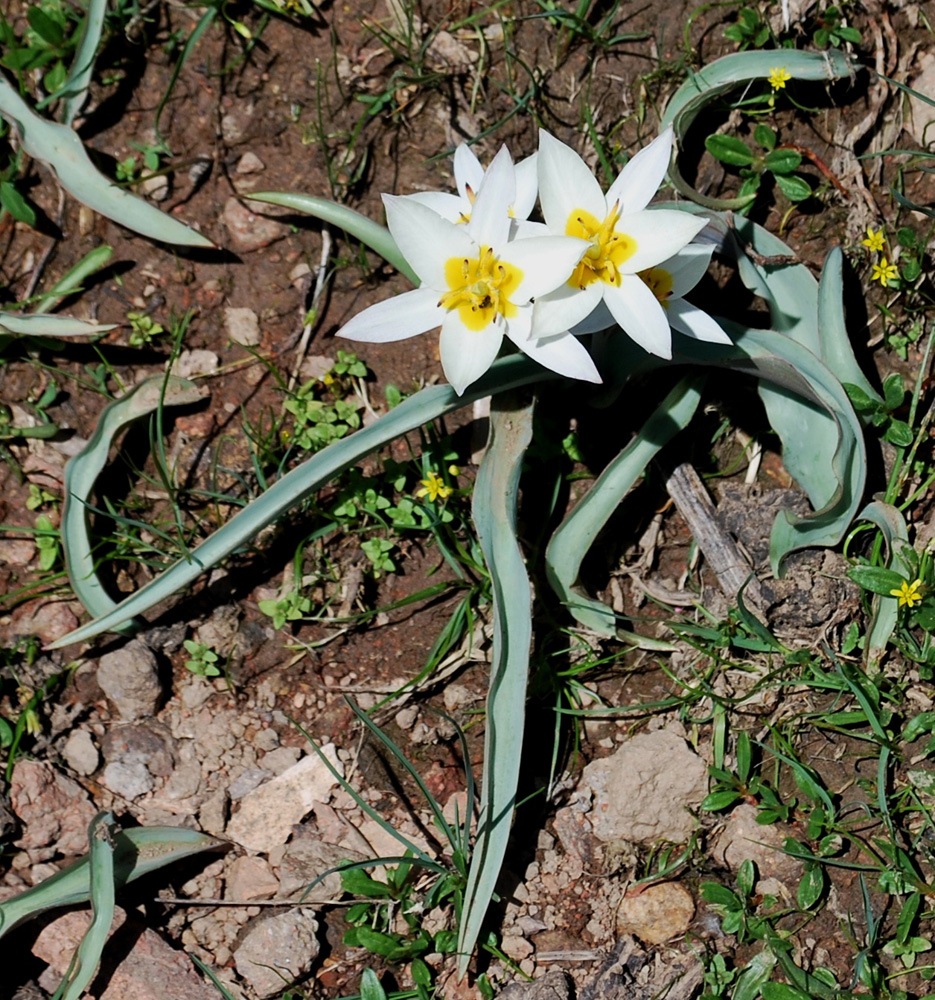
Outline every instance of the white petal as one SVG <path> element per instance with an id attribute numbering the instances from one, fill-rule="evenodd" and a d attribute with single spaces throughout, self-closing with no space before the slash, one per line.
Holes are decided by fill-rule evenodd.
<path id="1" fill-rule="evenodd" d="M 510 241 L 535 237 L 550 236 L 551 232 L 548 226 L 543 223 L 514 219 L 511 226 Z"/>
<path id="2" fill-rule="evenodd" d="M 435 191 L 425 191 L 403 196 L 408 199 L 417 202 L 430 208 L 443 218 L 452 223 L 458 223 L 461 218 L 469 216 L 471 209 L 470 203 L 456 195 Z"/>
<path id="3" fill-rule="evenodd" d="M 671 299 L 679 299 L 696 286 L 706 272 L 714 249 L 713 245 L 690 244 L 672 258 L 658 266 L 669 272 L 673 280 L 673 287 L 671 291 Z"/>
<path id="4" fill-rule="evenodd" d="M 452 257 L 477 258 L 478 250 L 465 227 L 456 225 L 442 218 L 430 208 L 408 197 L 384 195 L 383 199 L 386 209 L 389 228 L 400 250 L 425 286 L 442 291 L 449 290 L 444 275 L 445 262 Z"/>
<path id="5" fill-rule="evenodd" d="M 467 144 L 462 143 L 455 149 L 454 160 L 454 175 L 457 188 L 461 197 L 470 205 L 471 199 L 466 192 L 469 187 L 475 196 L 484 178 L 484 169 L 477 157 Z"/>
<path id="6" fill-rule="evenodd" d="M 467 387 L 484 374 L 496 358 L 502 342 L 503 331 L 499 323 L 493 322 L 480 331 L 473 331 L 464 326 L 456 311 L 448 313 L 442 326 L 439 347 L 441 360 L 446 378 L 460 396 Z"/>
<path id="7" fill-rule="evenodd" d="M 636 242 L 638 248 L 622 265 L 623 272 L 631 274 L 656 266 L 676 254 L 685 247 L 705 224 L 705 220 L 687 213 L 674 210 L 640 211 L 620 218 L 615 228 L 616 232 L 624 233 Z"/>
<path id="8" fill-rule="evenodd" d="M 546 294 L 566 283 L 589 245 L 586 241 L 570 237 L 550 236 L 546 237 L 512 241 L 504 249 L 500 257 L 519 268 L 524 276 L 511 299 L 519 305 L 528 302 L 530 298 Z"/>
<path id="9" fill-rule="evenodd" d="M 667 359 L 671 358 L 671 332 L 666 313 L 652 292 L 638 276 L 622 274 L 620 287 L 604 285 L 604 300 L 615 320 L 631 338 L 648 352 Z"/>
<path id="10" fill-rule="evenodd" d="M 628 162 L 607 193 L 606 200 L 609 207 L 619 200 L 622 213 L 629 214 L 643 210 L 657 192 L 664 179 L 669 166 L 674 140 L 673 128 L 669 127 L 647 146 L 636 153 Z"/>
<path id="11" fill-rule="evenodd" d="M 514 341 L 521 350 L 541 365 L 564 376 L 599 384 L 602 380 L 587 349 L 572 335 L 565 333 L 545 338 L 532 338 Z"/>
<path id="12" fill-rule="evenodd" d="M 537 163 L 538 155 L 535 153 L 515 164 L 516 193 L 513 205 L 513 219 L 518 220 L 527 220 L 532 211 L 538 198 L 538 172 Z"/>
<path id="13" fill-rule="evenodd" d="M 591 313 L 584 319 L 573 327 L 570 331 L 574 336 L 594 333 L 608 329 L 616 325 L 616 321 L 602 298 Z"/>
<path id="14" fill-rule="evenodd" d="M 419 288 L 372 305 L 356 315 L 338 331 L 338 336 L 354 340 L 380 343 L 406 339 L 440 326 L 449 312 L 437 305 L 438 291 L 427 288 Z"/>
<path id="15" fill-rule="evenodd" d="M 569 147 L 544 131 L 540 130 L 538 163 L 539 195 L 543 217 L 554 234 L 565 234 L 568 217 L 576 210 L 583 209 L 602 222 L 607 212 L 607 205 L 599 184 L 581 158 Z"/>
<path id="16" fill-rule="evenodd" d="M 508 150 L 504 145 L 494 158 L 485 174 L 472 208 L 468 231 L 478 245 L 498 248 L 508 241 L 511 221 L 509 211 L 514 202 L 516 193 L 515 170 Z"/>
<path id="17" fill-rule="evenodd" d="M 667 304 L 667 311 L 670 327 L 691 338 L 706 342 L 728 344 L 732 343 L 728 335 L 710 315 L 682 299 L 670 299 Z"/>
<path id="18" fill-rule="evenodd" d="M 601 282 L 595 282 L 582 289 L 572 288 L 566 284 L 535 301 L 532 328 L 532 337 L 551 336 L 568 331 L 590 315 L 601 299 L 604 286 Z"/>

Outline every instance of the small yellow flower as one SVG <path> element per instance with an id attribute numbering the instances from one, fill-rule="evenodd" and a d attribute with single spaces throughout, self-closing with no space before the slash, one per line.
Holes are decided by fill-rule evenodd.
<path id="1" fill-rule="evenodd" d="M 871 281 L 879 281 L 884 287 L 888 287 L 890 282 L 898 279 L 899 272 L 895 264 L 889 263 L 884 255 L 878 263 L 874 263 Z"/>
<path id="2" fill-rule="evenodd" d="M 427 477 L 420 481 L 422 487 L 416 491 L 415 495 L 419 498 L 427 496 L 430 502 L 435 503 L 439 498 L 445 499 L 451 495 L 453 491 L 451 487 L 447 486 L 438 474 L 434 471 L 429 471 Z"/>
<path id="3" fill-rule="evenodd" d="M 916 604 L 922 602 L 922 583 L 920 579 L 916 579 L 910 584 L 908 581 L 904 580 L 899 588 L 890 591 L 891 595 L 898 598 L 899 606 L 907 605 L 910 609 Z"/>
<path id="4" fill-rule="evenodd" d="M 785 67 L 772 67 L 768 78 L 771 88 L 775 91 L 785 88 L 786 84 L 792 77 L 787 71 Z"/>
<path id="5" fill-rule="evenodd" d="M 885 241 L 882 229 L 875 232 L 872 227 L 868 227 L 866 231 L 867 235 L 865 239 L 861 241 L 863 246 L 867 247 L 871 252 L 880 252 L 884 249 Z"/>
<path id="6" fill-rule="evenodd" d="M 456 477 L 462 473 L 458 465 L 452 464 L 448 466 L 448 471 L 451 476 Z"/>
<path id="7" fill-rule="evenodd" d="M 322 383 L 327 386 L 332 385 L 335 381 L 334 377 L 329 373 L 325 373 L 322 377 Z"/>

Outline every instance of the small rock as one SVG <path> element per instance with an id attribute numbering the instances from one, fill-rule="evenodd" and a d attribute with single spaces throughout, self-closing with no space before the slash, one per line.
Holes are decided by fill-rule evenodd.
<path id="1" fill-rule="evenodd" d="M 154 201 L 159 202 L 164 201 L 169 196 L 170 188 L 168 177 L 160 174 L 148 176 L 142 179 L 140 183 L 140 189 L 143 195 Z"/>
<path id="2" fill-rule="evenodd" d="M 477 695 L 464 685 L 454 684 L 446 685 L 443 695 L 443 699 L 446 711 L 452 714 L 472 704 L 478 700 Z"/>
<path id="3" fill-rule="evenodd" d="M 260 172 L 266 169 L 265 164 L 254 152 L 247 151 L 240 159 L 234 168 L 237 174 L 250 174 Z"/>
<path id="4" fill-rule="evenodd" d="M 120 924 L 108 942 L 103 955 L 103 965 L 95 981 L 106 985 L 102 992 L 94 994 L 101 1000 L 164 1000 L 177 997 L 186 1000 L 217 1000 L 218 993 L 203 981 L 184 952 L 173 948 L 154 931 L 148 928 L 133 914 L 126 914 L 118 909 Z M 63 976 L 76 947 L 90 925 L 91 917 L 89 911 L 76 911 L 64 915 L 42 930 L 33 947 L 33 953 L 52 967 L 59 979 Z"/>
<path id="5" fill-rule="evenodd" d="M 227 334 L 230 339 L 239 344 L 249 346 L 256 346 L 260 341 L 260 334 L 259 321 L 257 315 L 252 309 L 244 307 L 226 307 L 224 321 Z"/>
<path id="6" fill-rule="evenodd" d="M 502 937 L 500 946 L 503 952 L 510 958 L 518 962 L 532 955 L 534 951 L 533 945 L 523 937 L 516 935 L 511 935 L 507 934 Z"/>
<path id="7" fill-rule="evenodd" d="M 926 149 L 935 139 L 935 108 L 916 97 L 910 95 L 908 99 L 908 111 L 907 130 L 919 145 Z M 919 58 L 920 71 L 909 82 L 909 86 L 921 94 L 932 96 L 935 91 L 935 54 L 926 51 Z"/>
<path id="8" fill-rule="evenodd" d="M 171 373 L 181 378 L 190 379 L 201 375 L 212 374 L 218 370 L 219 364 L 219 356 L 213 352 L 205 349 L 183 350 L 172 365 Z"/>
<path id="9" fill-rule="evenodd" d="M 151 650 L 137 639 L 132 639 L 121 647 L 101 657 L 98 668 L 97 677 L 99 685 L 122 719 L 130 722 L 154 716 L 162 696 L 162 690 L 156 658 Z"/>
<path id="10" fill-rule="evenodd" d="M 797 885 L 802 873 L 801 861 L 783 853 L 785 838 L 793 834 L 791 830 L 782 824 L 760 824 L 756 822 L 757 808 L 749 803 L 741 803 L 732 810 L 712 849 L 713 857 L 735 872 L 746 859 L 754 861 L 760 878 L 776 878 L 788 885 Z"/>
<path id="11" fill-rule="evenodd" d="M 272 776 L 272 771 L 259 768 L 247 768 L 230 783 L 228 791 L 231 801 L 237 801 L 247 795 Z"/>
<path id="12" fill-rule="evenodd" d="M 87 834 L 88 827 L 96 812 L 82 787 L 46 763 L 24 760 L 15 764 L 10 787 L 10 800 L 13 811 L 22 821 L 23 837 L 13 843 L 28 853 L 32 862 L 49 859 L 59 854 L 67 856 L 85 853 L 88 845 Z"/>
<path id="13" fill-rule="evenodd" d="M 280 775 L 297 764 L 301 756 L 301 750 L 296 747 L 279 747 L 266 753 L 263 757 L 261 762 L 263 769 L 275 775 Z"/>
<path id="14" fill-rule="evenodd" d="M 568 1000 L 572 995 L 572 983 L 569 975 L 563 971 L 553 970 L 531 982 L 517 981 L 510 983 L 500 991 L 499 996 L 503 1000 Z"/>
<path id="15" fill-rule="evenodd" d="M 7 538 L 0 540 L 0 563 L 10 566 L 23 567 L 31 564 L 36 552 L 36 544 L 29 538 Z"/>
<path id="16" fill-rule="evenodd" d="M 24 603 L 16 608 L 12 616 L 12 636 L 34 635 L 46 644 L 56 641 L 78 627 L 78 618 L 75 612 L 76 607 L 73 603 L 41 597 Z"/>
<path id="17" fill-rule="evenodd" d="M 300 368 L 300 374 L 304 380 L 309 381 L 319 380 L 334 367 L 334 358 L 329 356 L 317 355 L 310 355 L 304 359 Z"/>
<path id="18" fill-rule="evenodd" d="M 634 892 L 626 894 L 617 909 L 617 936 L 634 935 L 648 945 L 660 945 L 673 938 L 683 935 L 687 930 L 694 916 L 695 910 L 694 900 L 688 890 L 678 883 L 664 883 L 647 886 L 642 892 Z"/>
<path id="19" fill-rule="evenodd" d="M 326 802 L 337 781 L 316 753 L 307 756 L 277 777 L 255 789 L 242 799 L 239 810 L 232 818 L 227 827 L 227 836 L 250 851 L 258 853 L 267 852 L 286 843 L 294 824 L 299 823 L 312 809 L 316 802 Z M 322 752 L 338 772 L 343 774 L 343 766 L 337 758 L 335 744 L 329 744 L 322 748 Z"/>
<path id="20" fill-rule="evenodd" d="M 267 899 L 276 895 L 279 890 L 279 883 L 267 862 L 261 858 L 244 856 L 233 861 L 226 877 L 225 896 L 226 900 L 247 902 L 260 899 Z"/>
<path id="21" fill-rule="evenodd" d="M 231 197 L 226 203 L 221 216 L 221 221 L 228 231 L 235 248 L 243 252 L 251 252 L 262 248 L 286 236 L 289 232 L 289 227 L 265 216 L 254 214 L 235 198 Z"/>
<path id="22" fill-rule="evenodd" d="M 296 264 L 289 273 L 289 278 L 291 285 L 300 290 L 307 276 L 312 273 L 309 264 L 303 261 Z"/>
<path id="23" fill-rule="evenodd" d="M 205 800 L 198 812 L 198 822 L 203 831 L 215 836 L 222 836 L 228 820 L 229 810 L 229 797 L 226 790 L 222 789 Z"/>
<path id="24" fill-rule="evenodd" d="M 62 754 L 67 763 L 76 773 L 86 776 L 91 774 L 98 768 L 100 759 L 98 751 L 89 732 L 84 729 L 76 729 L 71 732 L 62 749 Z"/>
<path id="25" fill-rule="evenodd" d="M 688 810 L 697 809 L 707 792 L 708 776 L 706 763 L 677 734 L 662 729 L 632 737 L 612 756 L 590 763 L 583 771 L 583 785 L 592 790 L 594 802 L 590 818 L 595 835 L 602 841 L 658 842 L 685 843 L 690 837 L 697 822 Z"/>
<path id="26" fill-rule="evenodd" d="M 284 986 L 304 976 L 311 968 L 319 952 L 317 936 L 318 922 L 309 910 L 298 908 L 287 912 L 269 916 L 263 915 L 247 926 L 233 954 L 236 970 L 250 985 L 258 997 L 264 998 L 280 994 Z"/>
<path id="27" fill-rule="evenodd" d="M 418 719 L 419 711 L 418 707 L 414 706 L 407 706 L 397 712 L 394 720 L 396 724 L 401 730 L 406 731 L 412 729 Z"/>
<path id="28" fill-rule="evenodd" d="M 108 764 L 105 768 L 102 777 L 103 784 L 113 792 L 126 800 L 131 801 L 146 794 L 152 790 L 155 783 L 153 778 L 142 761 L 116 762 Z"/>
<path id="29" fill-rule="evenodd" d="M 340 874 L 333 872 L 320 881 L 306 895 L 306 889 L 323 873 L 338 866 L 344 861 L 361 861 L 366 859 L 364 854 L 333 844 L 324 843 L 310 837 L 299 837 L 287 845 L 280 863 L 281 892 L 283 896 L 308 902 L 324 902 L 339 899 L 343 892 Z"/>
<path id="30" fill-rule="evenodd" d="M 267 753 L 279 747 L 280 743 L 280 737 L 276 730 L 271 728 L 261 729 L 256 735 L 253 742 L 257 750 Z"/>

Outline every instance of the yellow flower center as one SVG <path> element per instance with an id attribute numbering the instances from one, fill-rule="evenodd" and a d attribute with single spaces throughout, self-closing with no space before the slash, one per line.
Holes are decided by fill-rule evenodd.
<path id="1" fill-rule="evenodd" d="M 440 498 L 444 500 L 448 498 L 452 493 L 453 489 L 445 484 L 439 475 L 434 470 L 430 470 L 427 474 L 427 478 L 420 480 L 421 488 L 416 491 L 415 495 L 420 498 L 427 496 L 430 502 L 434 503 Z"/>
<path id="2" fill-rule="evenodd" d="M 651 268 L 637 273 L 665 309 L 667 305 L 667 299 L 672 295 L 673 287 L 673 278 L 671 273 L 662 268 Z"/>
<path id="3" fill-rule="evenodd" d="M 480 331 L 487 327 L 499 314 L 507 318 L 517 315 L 517 308 L 509 299 L 523 279 L 523 272 L 513 265 L 497 259 L 491 248 L 482 246 L 477 259 L 455 257 L 449 258 L 445 265 L 445 278 L 450 290 L 441 296 L 437 305 L 449 310 L 457 310 L 462 321 L 469 330 Z"/>
<path id="4" fill-rule="evenodd" d="M 565 234 L 586 240 L 591 244 L 567 283 L 573 287 L 582 289 L 597 280 L 619 287 L 621 283 L 621 267 L 637 250 L 636 240 L 615 228 L 620 215 L 619 203 L 616 203 L 610 213 L 601 221 L 583 209 L 575 209 L 567 218 Z"/>

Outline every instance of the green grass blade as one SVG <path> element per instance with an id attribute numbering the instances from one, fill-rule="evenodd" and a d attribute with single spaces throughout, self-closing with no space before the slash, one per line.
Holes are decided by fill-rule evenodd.
<path id="1" fill-rule="evenodd" d="M 335 225 L 356 238 L 376 252 L 418 287 L 420 281 L 400 252 L 388 229 L 350 208 L 327 199 L 302 194 L 279 192 L 262 192 L 249 195 L 250 200 L 270 203 L 309 215 Z"/>
<path id="2" fill-rule="evenodd" d="M 39 313 L 27 315 L 0 312 L 0 329 L 19 335 L 61 337 L 83 336 L 101 334 L 115 328 L 115 324 L 98 324 L 83 321 L 66 316 Z"/>
<path id="3" fill-rule="evenodd" d="M 114 828 L 112 813 L 103 813 L 96 816 L 89 828 L 90 862 L 90 895 L 92 906 L 92 921 L 80 943 L 69 971 L 56 993 L 63 1000 L 78 1000 L 92 980 L 97 969 L 113 920 L 115 908 Z"/>
<path id="4" fill-rule="evenodd" d="M 53 288 L 38 301 L 35 308 L 37 313 L 45 313 L 54 308 L 66 297 L 79 289 L 85 279 L 107 265 L 113 256 L 113 248 L 105 244 L 96 248 L 87 254 L 58 281 Z"/>
<path id="5" fill-rule="evenodd" d="M 107 0 L 89 0 L 88 8 L 81 30 L 81 35 L 70 71 L 62 91 L 66 95 L 63 101 L 61 120 L 67 126 L 71 125 L 85 101 L 93 72 L 96 54 L 100 41 L 107 8 Z"/>
<path id="6" fill-rule="evenodd" d="M 577 585 L 581 565 L 597 536 L 626 494 L 643 474 L 649 462 L 672 437 L 689 423 L 698 406 L 702 381 L 696 377 L 681 380 L 646 422 L 636 437 L 606 467 L 591 488 L 553 534 L 546 551 L 546 573 L 552 588 L 580 624 L 602 635 L 617 635 L 618 618 L 608 606 L 584 594 Z"/>
<path id="7" fill-rule="evenodd" d="M 201 574 L 255 537 L 258 533 L 335 476 L 390 441 L 458 408 L 471 405 L 476 399 L 512 388 L 537 382 L 555 376 L 523 356 L 513 355 L 495 363 L 487 373 L 459 397 L 449 385 L 430 386 L 413 395 L 372 424 L 330 445 L 287 474 L 191 552 L 191 560 L 181 560 L 119 604 L 115 609 L 56 641 L 50 648 L 59 648 L 111 630 L 147 610 L 197 579 Z"/>
<path id="8" fill-rule="evenodd" d="M 532 630 L 531 612 L 532 592 L 517 537 L 516 520 L 517 497 L 523 458 L 532 437 L 532 403 L 520 404 L 515 394 L 508 393 L 492 399 L 489 444 L 476 478 L 472 504 L 473 519 L 490 573 L 493 598 L 494 637 L 487 705 L 481 808 L 475 845 L 469 868 L 458 941 L 460 975 L 464 973 L 486 915 L 505 856 L 518 786 Z"/>
<path id="9" fill-rule="evenodd" d="M 142 199 L 115 185 L 95 168 L 77 135 L 70 127 L 47 121 L 36 114 L 4 78 L 0 75 L 0 114 L 17 129 L 24 150 L 31 156 L 49 165 L 54 171 L 61 185 L 78 200 L 99 213 L 138 233 L 167 243 L 190 247 L 211 248 L 213 243 L 192 229 Z"/>
<path id="10" fill-rule="evenodd" d="M 888 553 L 887 567 L 911 582 L 914 573 L 903 554 L 904 548 L 909 546 L 908 529 L 902 513 L 894 506 L 875 500 L 863 508 L 859 515 L 859 519 L 871 521 L 878 527 L 884 538 Z M 873 611 L 865 642 L 864 667 L 869 674 L 879 673 L 880 664 L 899 618 L 899 606 L 896 597 L 874 594 L 872 604 Z"/>
<path id="11" fill-rule="evenodd" d="M 135 828 L 116 833 L 114 837 L 114 879 L 118 887 L 172 863 L 197 853 L 222 847 L 223 842 L 206 834 L 186 828 L 156 826 Z M 89 856 L 85 856 L 55 875 L 19 895 L 0 902 L 0 936 L 27 920 L 50 909 L 86 902 L 90 898 L 91 888 Z"/>
<path id="12" fill-rule="evenodd" d="M 679 145 L 695 118 L 704 107 L 724 94 L 757 80 L 767 80 L 775 67 L 781 66 L 795 79 L 810 81 L 830 81 L 853 75 L 858 65 L 837 49 L 816 53 L 782 49 L 778 51 L 746 51 L 728 55 L 691 74 L 676 92 L 666 107 L 660 127 L 673 126 Z M 680 174 L 676 157 L 670 168 L 669 177 L 676 190 L 699 205 L 720 210 L 741 208 L 750 203 L 755 196 L 727 199 L 708 198 L 694 189 Z"/>
<path id="13" fill-rule="evenodd" d="M 64 494 L 61 528 L 62 545 L 67 570 L 73 591 L 88 611 L 95 616 L 106 615 L 116 607 L 116 603 L 107 592 L 98 576 L 89 529 L 89 501 L 96 481 L 105 465 L 115 437 L 130 423 L 162 407 L 189 404 L 202 400 L 201 390 L 193 383 L 176 377 L 154 376 L 137 385 L 125 396 L 107 406 L 102 413 L 94 433 L 85 448 L 65 465 Z M 138 631 L 138 624 L 126 623 L 118 628 L 126 635 Z"/>

